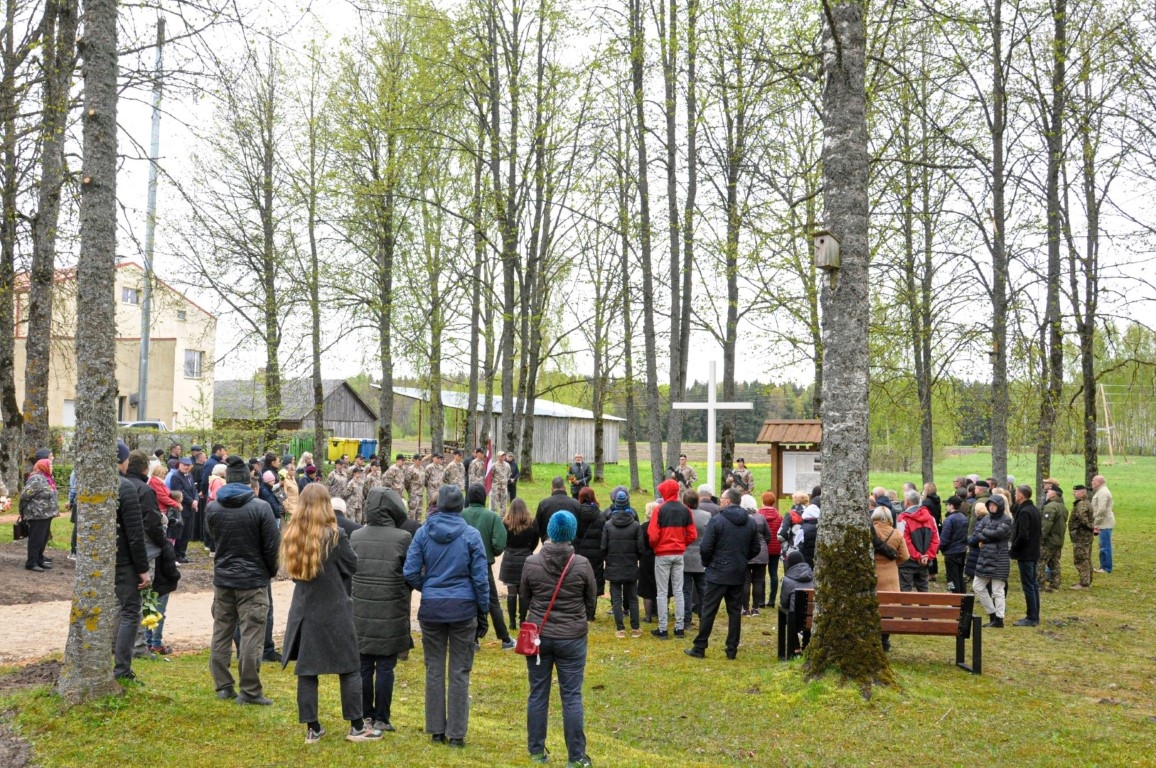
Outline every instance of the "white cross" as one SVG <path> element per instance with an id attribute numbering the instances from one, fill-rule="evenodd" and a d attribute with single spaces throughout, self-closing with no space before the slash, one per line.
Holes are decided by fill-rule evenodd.
<path id="1" fill-rule="evenodd" d="M 708 398 L 706 403 L 696 402 L 672 402 L 672 408 L 683 410 L 707 410 L 708 415 L 707 434 L 707 483 L 711 488 L 713 493 L 717 488 L 715 461 L 716 452 L 717 410 L 752 410 L 754 404 L 750 402 L 732 403 L 725 403 L 717 401 L 716 376 L 716 361 L 709 361 Z"/>

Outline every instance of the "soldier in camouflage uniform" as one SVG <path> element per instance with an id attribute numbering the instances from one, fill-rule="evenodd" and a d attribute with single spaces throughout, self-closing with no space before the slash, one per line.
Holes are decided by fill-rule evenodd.
<path id="1" fill-rule="evenodd" d="M 1045 591 L 1052 592 L 1059 590 L 1061 580 L 1060 571 L 1061 557 L 1067 523 L 1068 512 L 1064 503 L 1061 488 L 1056 480 L 1049 478 L 1044 481 L 1045 495 L 1046 500 L 1041 510 L 1041 552 L 1037 567 L 1037 584 L 1046 585 Z"/>
<path id="2" fill-rule="evenodd" d="M 1068 522 L 1068 529 L 1072 544 L 1074 564 L 1079 576 L 1079 583 L 1072 586 L 1072 589 L 1089 589 L 1092 582 L 1092 546 L 1094 535 L 1093 511 L 1085 486 L 1081 484 L 1074 487 L 1075 501 Z"/>
<path id="3" fill-rule="evenodd" d="M 508 501 L 508 484 L 511 472 L 510 464 L 504 460 L 499 460 L 494 463 L 492 471 L 490 498 L 490 508 L 500 516 L 504 515 Z"/>
<path id="4" fill-rule="evenodd" d="M 383 473 L 382 480 L 382 485 L 394 491 L 401 497 L 405 498 L 405 480 L 406 476 L 405 455 L 400 453 L 396 456 L 396 463 L 392 465 Z"/>
<path id="5" fill-rule="evenodd" d="M 462 453 L 460 449 L 453 452 L 453 458 L 451 462 L 445 466 L 442 479 L 443 485 L 454 485 L 458 487 L 464 495 L 465 491 L 466 476 L 464 464 L 462 462 Z"/>
<path id="6" fill-rule="evenodd" d="M 427 499 L 432 503 L 436 501 L 440 488 L 444 481 L 445 468 L 443 465 L 443 455 L 440 453 L 434 453 L 430 458 L 430 462 L 425 468 L 425 487 Z"/>
<path id="7" fill-rule="evenodd" d="M 745 488 L 745 492 L 754 495 L 754 482 L 752 472 L 746 466 L 744 458 L 737 458 L 737 467 L 733 470 L 733 474 L 738 481 L 742 483 Z"/>
<path id="8" fill-rule="evenodd" d="M 410 519 L 420 522 L 422 520 L 424 508 L 423 504 L 425 481 L 425 473 L 421 464 L 421 454 L 414 454 L 410 465 L 405 468 L 405 486 L 408 493 L 408 507 Z"/>
<path id="9" fill-rule="evenodd" d="M 687 463 L 687 455 L 681 454 L 679 458 L 679 463 L 674 472 L 674 477 L 678 482 L 680 487 L 680 491 L 691 490 L 697 492 L 698 478 L 697 471 Z"/>
<path id="10" fill-rule="evenodd" d="M 346 516 L 361 525 L 365 524 L 364 510 L 365 490 L 365 477 L 362 468 L 355 466 L 351 472 L 351 476 L 347 484 L 346 511 Z"/>
<path id="11" fill-rule="evenodd" d="M 486 471 L 486 459 L 485 454 L 480 447 L 475 452 L 473 461 L 470 463 L 468 473 L 468 485 L 480 484 L 484 486 Z"/>
<path id="12" fill-rule="evenodd" d="M 342 458 L 337 460 L 334 470 L 326 479 L 326 485 L 330 493 L 331 498 L 347 498 L 348 493 L 347 491 L 348 479 L 345 462 Z"/>
<path id="13" fill-rule="evenodd" d="M 364 485 L 365 495 L 367 498 L 369 491 L 377 487 L 381 487 L 383 483 L 379 460 L 373 459 L 370 463 L 365 475 Z"/>

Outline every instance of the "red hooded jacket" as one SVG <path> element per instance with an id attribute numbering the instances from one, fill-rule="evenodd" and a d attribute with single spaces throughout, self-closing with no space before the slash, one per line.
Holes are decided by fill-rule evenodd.
<path id="1" fill-rule="evenodd" d="M 905 512 L 898 516 L 898 524 L 904 524 L 903 535 L 911 559 L 917 563 L 924 554 L 933 559 L 937 556 L 940 541 L 937 526 L 927 506 L 921 506 L 913 512 Z M 925 544 L 927 549 L 922 549 Z"/>
<path id="2" fill-rule="evenodd" d="M 658 491 L 665 502 L 650 519 L 647 531 L 650 544 L 657 556 L 681 555 L 685 553 L 687 547 L 697 539 L 697 531 L 691 511 L 678 500 L 679 485 L 675 480 L 667 480 L 658 485 Z"/>

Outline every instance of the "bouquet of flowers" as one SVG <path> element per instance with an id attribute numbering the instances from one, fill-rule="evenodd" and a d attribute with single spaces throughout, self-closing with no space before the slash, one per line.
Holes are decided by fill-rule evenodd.
<path id="1" fill-rule="evenodd" d="M 578 483 L 577 478 L 572 474 L 568 474 L 567 481 L 572 485 L 577 485 Z"/>
<path id="2" fill-rule="evenodd" d="M 0 496 L 0 513 L 7 512 L 11 507 L 11 499 L 7 496 Z"/>
<path id="3" fill-rule="evenodd" d="M 158 625 L 163 618 L 163 615 L 158 607 L 159 595 L 152 589 L 148 589 L 142 595 L 142 616 L 141 625 L 150 630 L 155 630 Z"/>

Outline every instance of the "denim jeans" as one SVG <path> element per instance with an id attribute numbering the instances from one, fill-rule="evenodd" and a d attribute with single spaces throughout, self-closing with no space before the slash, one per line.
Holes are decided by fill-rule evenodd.
<path id="1" fill-rule="evenodd" d="M 587 637 L 573 639 L 554 639 L 542 637 L 538 656 L 526 656 L 529 684 L 529 693 L 527 701 L 527 744 L 530 755 L 545 751 L 552 673 L 556 668 L 562 705 L 564 736 L 570 763 L 586 757 L 586 739 L 584 731 L 584 713 L 582 690 L 587 654 Z"/>
<path id="2" fill-rule="evenodd" d="M 669 610 L 668 603 L 669 593 L 672 592 L 675 600 L 675 630 L 682 630 L 685 610 L 683 590 L 684 562 L 684 555 L 671 555 L 655 556 L 655 574 L 657 590 L 658 628 L 661 632 L 667 629 Z"/>
<path id="3" fill-rule="evenodd" d="M 625 614 L 629 614 L 631 628 L 635 630 L 639 629 L 639 610 L 637 590 L 637 581 L 633 580 L 625 582 L 610 581 L 610 591 L 613 615 L 617 631 L 625 630 L 624 620 Z"/>
<path id="4" fill-rule="evenodd" d="M 701 613 L 704 600 L 706 584 L 704 572 L 691 573 L 684 571 L 684 585 L 683 590 L 685 610 L 684 615 L 684 626 L 691 623 L 693 614 L 698 613 L 701 620 Z"/>
<path id="5" fill-rule="evenodd" d="M 1099 541 L 1099 556 L 1100 568 L 1106 572 L 1111 573 L 1113 568 L 1112 545 L 1112 528 L 1101 528 L 1098 535 Z"/>
<path id="6" fill-rule="evenodd" d="M 397 654 L 377 656 L 361 654 L 360 659 L 360 670 L 362 689 L 362 710 L 365 717 L 372 720 L 390 723 L 392 698 L 395 678 L 395 669 L 398 659 Z"/>
<path id="7" fill-rule="evenodd" d="M 158 597 L 157 604 L 157 608 L 161 612 L 162 617 L 156 628 L 151 630 L 146 628 L 144 632 L 146 644 L 150 647 L 158 647 L 163 645 L 163 634 L 165 619 L 167 616 L 167 607 L 171 593 L 167 593 Z"/>
<path id="8" fill-rule="evenodd" d="M 770 555 L 767 567 L 767 575 L 769 578 L 769 588 L 765 605 L 773 609 L 777 606 L 777 600 L 779 581 L 778 570 L 779 572 L 780 555 Z"/>
<path id="9" fill-rule="evenodd" d="M 454 623 L 420 622 L 423 652 L 426 667 L 425 686 L 425 732 L 432 734 L 443 734 L 448 738 L 464 739 L 468 728 L 469 710 L 469 682 L 474 654 L 474 644 L 477 627 L 476 618 Z M 447 658 L 448 662 L 448 691 L 447 686 Z"/>
<path id="10" fill-rule="evenodd" d="M 1020 579 L 1026 602 L 1026 618 L 1033 621 L 1039 621 L 1039 587 L 1037 579 L 1037 561 L 1018 561 Z"/>

